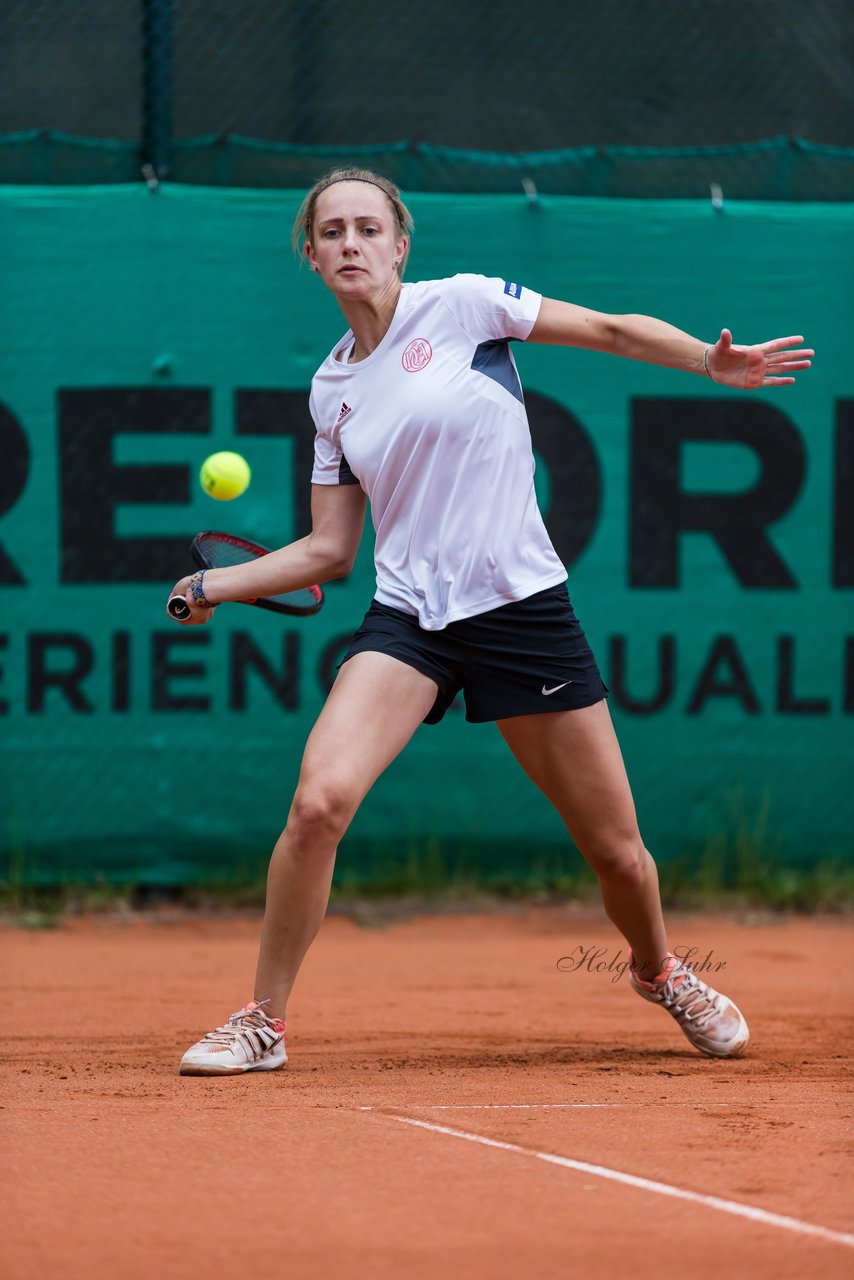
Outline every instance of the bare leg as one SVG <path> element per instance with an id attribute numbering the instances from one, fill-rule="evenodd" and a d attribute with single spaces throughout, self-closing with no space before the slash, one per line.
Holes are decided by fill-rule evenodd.
<path id="1" fill-rule="evenodd" d="M 631 789 L 605 700 L 588 708 L 511 718 L 498 722 L 499 729 L 525 772 L 554 805 L 584 857 L 597 876 L 606 913 L 628 942 L 642 975 L 650 979 L 659 973 L 668 950 L 655 865 L 640 836 Z"/>
<path id="2" fill-rule="evenodd" d="M 270 1015 L 285 1018 L 287 1000 L 301 963 L 322 922 L 327 906 L 337 846 L 369 787 L 400 752 L 433 705 L 438 687 L 428 677 L 389 655 L 369 652 L 356 655 L 344 664 L 307 742 L 298 784 L 285 829 L 275 846 L 268 873 L 266 906 L 255 985 L 256 1000 L 270 999 Z"/>

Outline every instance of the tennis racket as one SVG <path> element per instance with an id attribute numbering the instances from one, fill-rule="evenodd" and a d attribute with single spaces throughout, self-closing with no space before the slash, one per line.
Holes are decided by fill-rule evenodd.
<path id="1" fill-rule="evenodd" d="M 190 554 L 195 564 L 202 569 L 228 567 L 248 562 L 269 554 L 270 549 L 243 538 L 222 532 L 205 531 L 196 535 L 190 545 Z M 250 604 L 273 612 L 294 616 L 309 616 L 319 612 L 325 599 L 319 585 L 313 585 L 274 596 L 245 600 L 239 603 Z M 177 594 L 169 599 L 166 610 L 175 619 L 181 621 L 190 616 L 190 610 L 184 597 Z"/>

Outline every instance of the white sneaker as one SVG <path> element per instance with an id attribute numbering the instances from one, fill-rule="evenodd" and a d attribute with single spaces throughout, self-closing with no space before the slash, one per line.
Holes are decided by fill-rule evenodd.
<path id="1" fill-rule="evenodd" d="M 268 1000 L 258 1002 L 253 1001 L 239 1011 L 231 1015 L 226 1024 L 207 1034 L 187 1051 L 181 1061 L 179 1073 L 186 1075 L 228 1075 L 261 1070 L 273 1070 L 284 1067 L 287 1062 L 284 1039 L 285 1023 L 278 1019 L 269 1017 L 262 1007 Z"/>
<path id="2" fill-rule="evenodd" d="M 732 1001 L 700 980 L 692 970 L 670 954 L 663 973 L 651 981 L 642 980 L 631 965 L 628 971 L 631 987 L 645 999 L 659 1004 L 673 1016 L 692 1045 L 708 1056 L 724 1058 L 742 1055 L 749 1042 L 749 1030 L 744 1016 Z"/>

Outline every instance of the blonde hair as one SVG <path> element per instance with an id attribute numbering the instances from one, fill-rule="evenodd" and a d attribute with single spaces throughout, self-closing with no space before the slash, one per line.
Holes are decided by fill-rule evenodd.
<path id="1" fill-rule="evenodd" d="M 335 169 L 317 181 L 303 199 L 296 216 L 292 233 L 292 241 L 295 252 L 301 261 L 307 261 L 307 246 L 313 243 L 314 223 L 317 199 L 329 187 L 340 182 L 363 182 L 377 187 L 384 193 L 392 205 L 398 237 L 410 238 L 413 230 L 413 219 L 401 196 L 399 188 L 388 179 L 368 169 L 351 167 Z M 399 277 L 403 276 L 409 254 L 409 243 L 397 268 Z"/>

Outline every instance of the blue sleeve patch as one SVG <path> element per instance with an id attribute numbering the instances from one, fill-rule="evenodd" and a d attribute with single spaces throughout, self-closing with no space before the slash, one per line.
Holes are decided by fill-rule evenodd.
<path id="1" fill-rule="evenodd" d="M 505 281 L 504 286 L 504 293 L 516 299 L 520 299 L 522 294 L 522 286 L 517 283 Z"/>

